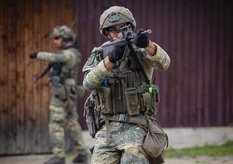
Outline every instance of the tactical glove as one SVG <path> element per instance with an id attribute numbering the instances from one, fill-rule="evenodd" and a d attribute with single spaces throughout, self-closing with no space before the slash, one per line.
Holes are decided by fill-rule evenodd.
<path id="1" fill-rule="evenodd" d="M 136 33 L 136 34 L 134 38 L 133 42 L 137 47 L 142 48 L 146 48 L 149 44 L 149 39 L 147 33 L 140 34 L 145 30 L 143 29 L 139 29 Z"/>
<path id="2" fill-rule="evenodd" d="M 116 45 L 114 49 L 110 52 L 108 56 L 109 56 L 109 58 L 110 62 L 114 63 L 122 58 L 125 48 L 125 44 L 120 44 Z"/>
<path id="3" fill-rule="evenodd" d="M 37 58 L 38 52 L 34 52 L 30 53 L 30 58 L 33 59 Z"/>

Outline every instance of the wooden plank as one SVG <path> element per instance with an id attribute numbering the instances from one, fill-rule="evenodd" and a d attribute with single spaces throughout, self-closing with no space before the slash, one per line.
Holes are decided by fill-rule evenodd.
<path id="1" fill-rule="evenodd" d="M 161 46 L 169 55 L 172 61 L 174 59 L 172 54 L 169 54 L 169 45 L 170 35 L 171 21 L 170 17 L 171 9 L 171 1 L 163 1 L 162 4 L 161 11 L 163 16 L 162 19 L 161 25 L 162 31 L 161 35 L 162 43 L 163 43 Z M 161 80 L 159 85 L 160 89 L 161 101 L 165 103 L 163 103 L 163 108 L 159 108 L 159 109 L 158 113 L 161 110 L 167 110 L 171 109 L 169 104 L 172 103 L 167 101 L 170 96 L 171 93 L 168 87 L 170 82 L 168 80 L 168 76 L 166 76 L 170 73 L 168 71 L 172 69 L 174 65 L 171 65 L 169 69 L 169 70 L 164 71 L 160 71 L 161 76 Z M 168 116 L 170 119 L 170 124 L 173 124 L 175 119 L 172 115 L 172 113 L 165 113 L 165 118 Z M 163 125 L 165 124 L 160 124 Z"/>
<path id="2" fill-rule="evenodd" d="M 215 71 L 211 71 L 213 72 L 213 78 L 212 76 L 213 82 L 213 88 L 212 88 L 215 92 L 215 93 L 213 98 L 216 103 L 215 105 L 214 103 L 212 108 L 215 108 L 214 120 L 213 120 L 216 125 L 216 126 L 220 126 L 222 121 L 222 117 L 224 114 L 224 110 L 218 110 L 220 109 L 224 109 L 224 103 L 222 103 L 222 99 L 224 99 L 224 96 L 222 91 L 223 89 L 224 74 L 223 69 L 223 61 L 218 54 L 224 53 L 225 50 L 223 48 L 223 42 L 220 41 L 225 39 L 221 38 L 223 37 L 223 31 L 224 33 L 223 27 L 224 29 L 224 24 L 222 21 L 224 20 L 223 13 L 224 9 L 222 7 L 222 2 L 220 1 L 214 3 L 214 8 L 216 8 L 213 15 L 214 19 L 214 25 L 215 29 L 214 34 L 216 36 L 214 40 L 213 47 L 214 45 L 213 51 L 215 51 L 215 63 L 213 63 L 213 68 L 214 66 Z M 222 76 L 222 78 L 218 78 L 216 77 Z"/>
<path id="3" fill-rule="evenodd" d="M 177 38 L 177 19 L 178 21 L 177 14 L 177 6 L 178 6 L 177 2 L 173 1 L 171 1 L 170 8 L 170 26 L 171 26 L 169 30 L 170 34 L 169 39 L 169 48 L 168 55 L 169 55 L 171 59 L 171 63 L 170 67 L 168 71 L 169 75 L 167 76 L 171 77 L 170 80 L 168 78 L 168 87 L 174 86 L 173 87 L 173 89 L 170 89 L 168 93 L 167 91 L 167 96 L 169 96 L 165 98 L 169 100 L 168 104 L 168 108 L 163 110 L 165 114 L 164 120 L 167 120 L 166 113 L 167 110 L 174 110 L 172 111 L 176 114 L 171 113 L 169 116 L 169 120 L 172 119 L 171 123 L 176 124 L 177 120 L 176 118 L 179 112 L 176 110 L 180 110 L 173 104 L 176 104 L 177 99 L 177 95 L 181 94 L 180 93 L 178 86 L 178 78 L 179 77 L 175 76 L 175 72 L 178 68 L 178 64 L 180 60 L 178 57 L 176 43 L 175 45 Z"/>
<path id="4" fill-rule="evenodd" d="M 175 57 L 177 58 L 177 61 L 171 61 L 173 62 L 177 62 L 175 63 L 177 67 L 176 72 L 174 72 L 177 76 L 177 85 L 180 86 L 185 86 L 182 84 L 182 80 L 184 80 L 183 73 L 183 59 L 182 55 L 183 53 L 183 49 L 180 47 L 183 47 L 183 39 L 182 32 L 183 34 L 183 29 L 182 25 L 184 12 L 180 2 L 178 2 L 177 11 L 177 23 L 176 42 L 176 46 L 177 52 Z M 178 127 L 182 125 L 182 121 L 183 117 L 179 114 L 182 113 L 183 89 L 185 88 L 181 88 L 179 87 L 177 91 L 176 99 L 176 103 L 174 108 L 176 109 L 175 117 L 176 119 L 176 124 Z M 169 120 L 170 119 L 166 120 L 169 121 Z M 171 123 L 170 126 L 172 126 Z M 179 77 L 178 75 L 179 72 Z M 168 123 L 167 125 L 169 126 Z"/>
<path id="5" fill-rule="evenodd" d="M 48 121 L 48 107 L 49 107 L 48 103 L 50 99 L 49 95 L 50 91 L 48 85 L 48 83 L 47 74 L 44 78 L 39 81 L 40 87 L 40 92 L 39 89 L 40 95 L 40 108 L 37 110 L 41 111 L 39 112 L 40 116 L 39 129 L 41 134 L 39 137 L 41 142 L 40 147 L 41 145 L 40 151 L 43 152 L 50 152 L 49 146 L 49 142 Z M 56 16 L 57 12 L 53 12 L 56 11 L 56 10 L 51 3 L 52 2 L 44 1 L 41 5 L 42 10 L 41 14 L 39 18 L 38 17 L 39 21 L 44 21 L 48 19 L 52 21 L 46 27 L 46 29 L 42 24 L 38 24 L 38 30 L 40 34 L 38 37 L 38 40 L 42 40 L 42 42 L 38 42 L 39 44 L 37 46 L 42 48 L 38 50 L 40 51 L 49 50 L 51 49 L 51 41 L 49 38 L 50 33 L 54 27 L 51 26 L 55 26 L 51 23 L 55 21 Z M 48 63 L 44 61 L 40 61 L 40 70 L 36 70 L 40 72 L 40 73 L 47 67 Z M 49 14 L 49 19 L 48 17 Z"/>
<path id="6" fill-rule="evenodd" d="M 24 83 L 25 75 L 25 48 L 26 42 L 25 44 L 24 22 L 21 21 L 24 20 L 25 16 L 25 5 L 22 5 L 26 2 L 24 1 L 20 2 L 18 2 L 17 8 L 18 18 L 16 21 L 17 26 L 16 31 L 17 35 L 16 40 L 18 46 L 16 47 L 17 49 L 17 71 L 16 69 L 17 75 L 17 89 L 15 95 L 16 93 L 17 113 L 16 112 L 17 119 L 16 117 L 17 126 L 16 131 L 17 129 L 16 140 L 16 151 L 12 154 L 20 154 L 25 151 L 24 150 L 25 140 L 24 141 L 25 131 L 24 122 L 25 116 L 24 118 L 25 100 L 25 87 Z"/>
<path id="7" fill-rule="evenodd" d="M 204 36 L 203 34 L 205 29 L 204 29 L 205 27 L 203 15 L 204 15 L 204 9 L 203 2 L 199 1 L 198 0 L 197 21 L 197 42 L 195 47 L 197 51 L 196 56 L 197 54 L 197 95 L 196 93 L 197 99 L 197 118 L 198 126 L 200 126 L 202 125 L 204 121 L 203 117 L 204 105 L 203 99 L 204 93 L 203 94 L 204 86 L 204 71 L 203 73 L 204 67 L 203 57 L 204 53 Z"/>
<path id="8" fill-rule="evenodd" d="M 217 50 L 219 46 L 218 43 L 218 38 L 217 29 L 216 24 L 217 26 L 218 14 L 217 16 L 218 9 L 215 9 L 215 7 L 218 8 L 220 7 L 216 7 L 216 2 L 212 2 L 210 5 L 211 8 L 210 13 L 210 23 L 211 29 L 209 34 L 210 36 L 210 42 L 209 40 L 210 46 L 210 54 L 209 58 L 210 66 L 208 72 L 208 73 L 210 76 L 210 78 L 208 82 L 209 84 L 209 98 L 210 98 L 209 102 L 208 110 L 210 118 L 210 125 L 212 125 L 216 126 L 217 124 L 217 118 L 218 116 L 216 115 L 217 111 L 216 106 L 217 108 L 217 102 L 216 95 L 217 97 L 216 90 L 217 92 L 216 85 L 216 73 L 219 66 L 217 65 L 217 61 L 216 59 L 218 54 L 215 52 L 218 52 L 218 50 Z M 214 104 L 211 102 L 215 102 Z M 210 112 L 211 111 L 213 112 Z"/>
<path id="9" fill-rule="evenodd" d="M 209 83 L 209 99 L 211 100 L 209 104 L 209 108 L 210 124 L 216 125 L 216 117 L 215 113 L 217 112 L 216 109 L 217 102 L 215 96 L 216 98 L 216 90 L 215 86 L 216 78 L 216 71 L 218 67 L 216 64 L 216 62 L 217 54 L 214 52 L 217 52 L 216 49 L 217 36 L 216 29 L 215 24 L 216 26 L 216 20 L 219 19 L 214 17 L 217 15 L 215 15 L 218 10 L 214 10 L 215 5 L 215 1 L 210 4 L 211 9 L 210 12 L 210 27 L 211 25 L 210 34 L 210 41 L 209 39 L 210 47 L 210 53 L 211 55 L 209 57 L 210 68 L 209 72 L 210 76 Z M 213 106 L 212 100 L 215 102 L 215 105 Z M 216 54 L 216 56 L 213 55 Z M 211 109 L 211 113 L 210 111 Z"/>
<path id="10" fill-rule="evenodd" d="M 217 109 L 219 113 L 221 113 L 219 117 L 219 125 L 221 126 L 222 122 L 224 125 L 226 121 L 225 118 L 226 105 L 226 100 L 224 97 L 225 93 L 224 89 L 224 85 L 226 85 L 226 77 L 224 73 L 225 63 L 223 59 L 218 55 L 217 56 L 217 61 L 221 61 L 220 68 L 218 71 L 218 75 L 219 75 L 217 79 L 217 85 L 218 91 L 217 89 L 218 104 Z M 225 15 L 226 15 L 226 12 L 224 6 L 226 2 L 225 3 L 221 2 L 220 3 L 220 14 L 219 12 L 220 18 L 220 23 L 218 26 L 220 34 L 219 35 L 219 49 L 218 54 L 219 54 L 223 53 L 226 60 L 227 56 L 227 55 L 224 42 L 228 40 L 226 39 L 225 35 L 226 23 L 227 23 Z M 225 109 L 224 111 L 218 110 L 222 108 L 223 109 Z M 221 24 L 223 25 L 220 25 Z"/>
<path id="11" fill-rule="evenodd" d="M 211 39 L 210 32 L 212 29 L 211 25 L 209 24 L 211 8 L 211 3 L 204 2 L 204 5 L 206 9 L 204 15 L 205 19 L 207 20 L 205 25 L 206 25 L 203 33 L 204 35 L 204 41 L 205 49 L 203 59 L 205 64 L 204 65 L 204 86 L 204 107 L 203 118 L 205 121 L 204 125 L 206 126 L 210 126 L 210 110 L 212 110 L 208 107 L 210 107 L 210 93 L 209 95 L 210 87 L 209 81 L 210 83 L 210 77 L 209 70 L 210 72 L 210 67 L 211 51 L 211 45 L 210 41 Z"/>
<path id="12" fill-rule="evenodd" d="M 1 1 L 0 4 L 0 28 L 1 26 L 2 30 L 0 30 L 0 51 L 0 67 L 1 65 L 0 74 L 0 135 L 0 143 L 2 143 L 2 145 L 0 147 L 0 154 L 3 154 L 5 149 L 4 143 L 6 142 L 5 139 L 4 135 L 5 123 L 4 116 L 6 115 L 4 114 L 5 108 L 4 98 L 5 100 L 5 84 L 6 82 L 4 78 L 5 74 L 4 72 L 6 72 L 5 67 L 7 65 L 3 65 L 5 64 L 6 57 L 5 56 L 5 48 L 6 32 L 6 19 L 4 19 L 4 18 L 6 14 L 6 1 Z"/>
<path id="13" fill-rule="evenodd" d="M 24 111 L 25 117 L 24 123 L 25 129 L 25 137 L 24 135 L 25 143 L 25 147 L 24 151 L 28 153 L 29 152 L 33 152 L 33 147 L 30 145 L 33 145 L 33 140 L 35 139 L 34 134 L 35 121 L 35 117 L 33 111 L 33 106 L 32 87 L 33 83 L 32 85 L 33 77 L 32 79 L 33 72 L 33 68 L 34 64 L 29 57 L 30 52 L 31 53 L 33 46 L 32 48 L 33 36 L 33 25 L 31 20 L 33 20 L 33 3 L 31 0 L 24 4 L 26 5 L 25 10 L 26 10 L 25 17 L 25 25 L 26 23 L 25 32 L 25 39 L 26 43 L 25 50 L 25 75 L 25 79 L 24 83 L 26 87 L 25 90 L 25 107 Z"/>
<path id="14" fill-rule="evenodd" d="M 189 115 L 189 105 L 191 101 L 190 100 L 190 73 L 189 75 L 190 67 L 189 59 L 190 57 L 190 40 L 189 38 L 191 37 L 190 30 L 190 17 L 189 12 L 191 9 L 190 4 L 184 0 L 182 2 L 182 6 L 184 11 L 183 24 L 183 36 L 184 34 L 183 46 L 182 46 L 184 50 L 183 51 L 182 57 L 183 63 L 182 62 L 183 66 L 183 88 L 184 88 L 182 93 L 183 99 L 182 104 L 182 108 L 183 122 L 182 126 L 187 126 L 188 122 L 190 118 L 188 115 Z"/>
<path id="15" fill-rule="evenodd" d="M 227 3 L 225 5 L 225 13 L 224 17 L 225 21 L 225 30 L 224 34 L 225 38 L 225 44 L 224 48 L 227 56 L 226 57 L 224 67 L 225 84 L 224 85 L 224 94 L 225 102 L 224 100 L 225 108 L 224 106 L 225 112 L 224 118 L 226 126 L 227 125 L 232 125 L 233 119 L 233 78 L 232 74 L 233 66 L 233 58 L 232 53 L 233 55 L 232 46 L 233 40 L 232 35 L 233 37 L 233 30 L 232 32 L 233 27 L 232 14 L 232 9 L 233 5 L 232 1 L 227 1 Z"/>
<path id="16" fill-rule="evenodd" d="M 34 106 L 34 110 L 36 114 L 36 120 L 35 124 L 37 128 L 38 133 L 36 136 L 37 139 L 32 142 L 36 145 L 36 146 L 34 151 L 38 153 L 43 152 L 48 152 L 49 145 L 48 140 L 48 126 L 47 122 L 48 112 L 48 107 L 47 102 L 50 100 L 44 96 L 44 92 L 45 93 L 47 94 L 46 85 L 48 85 L 47 81 L 47 77 L 42 78 L 37 84 L 33 86 Z M 38 15 L 35 22 L 34 23 L 34 35 L 36 35 L 34 47 L 37 51 L 45 51 L 49 49 L 50 41 L 49 43 L 50 27 L 50 23 L 48 22 L 47 26 L 45 26 L 39 22 L 46 22 L 44 21 L 55 19 L 52 17 L 50 17 L 50 13 L 58 13 L 51 10 L 49 6 L 50 1 L 42 1 L 44 2 L 34 4 L 35 7 L 39 5 Z M 37 78 L 43 71 L 47 66 L 48 62 L 37 60 L 35 62 L 36 66 L 33 71 L 37 73 Z"/>
<path id="17" fill-rule="evenodd" d="M 192 61 L 198 61 L 199 55 L 198 57 L 197 48 L 198 41 L 197 43 L 198 37 L 198 25 L 197 20 L 198 22 L 197 13 L 198 15 L 197 10 L 198 10 L 197 1 L 192 1 L 190 4 L 189 12 L 190 26 L 189 25 L 190 31 L 189 30 L 190 34 L 189 42 L 190 46 L 189 51 L 189 65 L 190 69 L 188 75 L 189 73 L 189 87 L 190 91 L 189 95 L 189 108 L 188 106 L 189 113 L 189 117 L 188 122 L 186 125 L 186 126 L 190 126 L 190 122 L 192 122 L 192 126 L 196 127 L 198 126 L 197 115 L 197 96 L 196 96 L 198 92 L 197 89 L 197 84 L 198 80 L 197 77 L 197 73 L 198 73 L 196 64 Z"/>
<path id="18" fill-rule="evenodd" d="M 233 97 L 233 78 L 231 74 L 232 74 L 233 66 L 232 68 L 233 63 L 232 52 L 232 43 L 233 39 L 232 38 L 233 34 L 232 30 L 233 26 L 233 23 L 231 18 L 232 12 L 231 8 L 233 7 L 233 3 L 229 1 L 222 3 L 222 24 L 222 28 L 220 31 L 224 33 L 221 35 L 223 38 L 221 43 L 222 47 L 221 49 L 222 49 L 221 53 L 225 55 L 222 56 L 224 57 L 223 70 L 220 74 L 224 76 L 223 81 L 222 88 L 223 89 L 218 91 L 222 93 L 222 102 L 219 103 L 223 105 L 223 112 L 224 112 L 221 119 L 224 120 L 224 125 L 230 125 L 233 121 L 233 106 L 229 106 L 232 101 Z"/>
<path id="19" fill-rule="evenodd" d="M 35 128 L 32 140 L 31 139 L 31 144 L 34 145 L 33 150 L 35 153 L 39 153 L 40 151 L 41 146 L 40 143 L 41 142 L 40 137 L 41 133 L 40 128 L 40 120 L 41 100 L 41 84 L 39 80 L 38 83 L 36 83 L 32 84 L 32 93 L 33 103 L 31 107 L 31 111 L 32 111 L 31 117 L 33 118 L 33 124 L 34 128 Z M 39 44 L 41 40 L 41 32 L 40 28 L 41 24 L 43 24 L 40 18 L 41 16 L 42 9 L 40 5 L 41 1 L 34 1 L 36 2 L 32 3 L 33 10 L 32 11 L 34 15 L 33 18 L 34 21 L 32 23 L 32 36 L 33 36 L 32 40 L 31 51 L 35 51 L 38 52 L 39 50 Z M 32 70 L 33 70 L 32 75 L 32 79 L 34 79 L 39 76 L 39 75 L 41 71 L 41 62 L 38 60 L 31 60 L 31 63 L 33 63 Z"/>
<path id="20" fill-rule="evenodd" d="M 3 34 L 5 34 L 2 46 L 3 46 L 3 53 L 4 55 L 2 59 L 0 60 L 3 60 L 3 66 L 2 64 L 3 73 L 2 89 L 2 93 L 4 93 L 4 96 L 2 96 L 2 101 L 3 103 L 1 117 L 2 115 L 3 134 L 2 132 L 3 136 L 2 145 L 1 145 L 3 149 L 3 154 L 8 154 L 9 150 L 9 133 L 10 133 L 8 129 L 9 121 L 9 116 L 8 103 L 7 105 L 8 99 L 8 65 L 9 57 L 8 48 L 8 44 L 7 44 L 10 38 L 7 34 L 8 34 L 9 30 L 9 24 L 10 20 L 6 19 L 4 19 L 5 23 L 4 25 Z M 9 5 L 10 2 L 9 1 L 5 3 L 5 7 L 6 7 L 4 15 L 8 17 L 10 12 Z"/>
<path id="21" fill-rule="evenodd" d="M 7 71 L 8 75 L 7 84 L 8 89 L 7 90 L 7 95 L 8 102 L 7 100 L 8 108 L 8 132 L 9 136 L 7 140 L 8 140 L 9 145 L 8 146 L 8 154 L 13 154 L 11 153 L 15 152 L 16 146 L 16 130 L 15 125 L 17 125 L 16 122 L 16 99 L 16 95 L 14 94 L 16 90 L 16 45 L 15 34 L 16 28 L 15 23 L 17 18 L 16 7 L 16 1 L 10 1 L 10 5 L 11 7 L 9 10 L 9 15 L 12 19 L 9 20 L 8 29 L 8 33 L 9 39 L 7 40 L 8 50 L 7 52 L 8 56 L 8 67 Z"/>

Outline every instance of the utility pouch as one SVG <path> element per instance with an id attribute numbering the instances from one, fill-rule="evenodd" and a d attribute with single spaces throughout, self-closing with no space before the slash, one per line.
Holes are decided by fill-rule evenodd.
<path id="1" fill-rule="evenodd" d="M 126 97 L 127 111 L 130 116 L 136 115 L 139 114 L 140 110 L 139 110 L 140 108 L 138 96 L 138 92 L 136 88 L 127 88 L 125 92 Z"/>
<path id="2" fill-rule="evenodd" d="M 68 108 L 67 110 L 70 109 L 68 110 L 72 110 L 75 106 L 77 98 L 75 85 L 71 86 L 64 86 L 66 90 L 67 97 L 66 100 L 66 104 Z"/>
<path id="3" fill-rule="evenodd" d="M 149 112 L 152 114 L 156 114 L 158 109 L 159 99 L 159 93 L 157 89 L 156 92 L 153 94 L 151 94 L 151 107 Z"/>
<path id="4" fill-rule="evenodd" d="M 62 100 L 66 100 L 67 99 L 67 95 L 66 91 L 65 86 L 61 84 L 57 84 L 54 88 L 53 86 L 52 92 L 54 96 Z"/>
<path id="5" fill-rule="evenodd" d="M 148 120 L 149 125 L 148 127 L 148 131 L 145 139 L 143 144 L 143 148 L 145 152 L 146 152 L 149 157 L 153 158 L 157 158 L 163 151 L 168 144 L 168 137 L 166 133 L 161 129 L 157 123 L 151 120 Z"/>
<path id="6" fill-rule="evenodd" d="M 111 101 L 110 88 L 108 87 L 100 87 L 99 89 L 98 87 L 99 100 L 101 109 L 101 113 L 106 114 L 113 114 L 112 110 L 111 109 Z"/>
<path id="7" fill-rule="evenodd" d="M 151 107 L 152 103 L 151 105 L 152 101 L 151 103 L 151 94 L 147 92 L 146 92 L 142 94 L 142 103 L 141 112 L 143 112 L 148 111 Z"/>

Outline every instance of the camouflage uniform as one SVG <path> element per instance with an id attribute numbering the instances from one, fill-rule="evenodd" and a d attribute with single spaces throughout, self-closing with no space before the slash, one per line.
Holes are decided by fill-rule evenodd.
<path id="1" fill-rule="evenodd" d="M 66 129 L 71 138 L 78 150 L 84 150 L 84 143 L 81 132 L 81 128 L 78 122 L 77 123 L 78 117 L 76 110 L 76 98 L 77 100 L 75 79 L 72 77 L 68 79 L 64 79 L 64 84 L 58 84 L 58 86 L 54 86 L 52 83 L 53 75 L 49 78 L 51 78 L 52 96 L 49 107 L 50 112 L 49 127 L 50 132 L 51 140 L 53 147 L 52 152 L 57 155 L 64 157 L 65 152 L 64 151 L 65 144 L 64 141 L 65 129 Z M 73 48 L 69 48 L 56 53 L 39 52 L 37 58 L 54 62 L 61 62 L 64 64 L 63 67 L 68 67 L 78 69 L 75 67 L 76 63 L 80 63 L 80 54 L 77 50 Z M 61 91 L 56 91 L 59 90 Z"/>
<path id="2" fill-rule="evenodd" d="M 135 85 L 137 89 L 146 84 L 127 66 L 129 52 L 124 51 L 123 59 L 118 62 L 111 70 L 106 69 L 103 60 L 111 51 L 114 47 L 103 48 L 102 46 L 93 49 L 92 53 L 83 68 L 85 75 L 83 82 L 83 87 L 92 92 L 92 95 L 96 98 L 97 104 L 95 108 L 101 112 L 101 120 L 102 126 L 95 136 L 96 140 L 93 152 L 92 163 L 97 164 L 120 163 L 149 163 L 149 158 L 142 148 L 143 141 L 147 133 L 147 127 L 142 125 L 147 124 L 146 117 L 153 117 L 154 113 L 146 112 L 139 112 L 135 114 L 131 114 L 130 112 L 135 112 L 132 110 L 128 110 L 127 103 L 127 93 Z M 142 48 L 137 49 L 142 54 L 140 59 L 143 68 L 149 80 L 151 81 L 154 69 L 166 70 L 170 64 L 170 59 L 167 53 L 158 45 L 154 43 L 157 48 L 156 54 L 150 55 Z M 129 22 L 135 30 L 136 23 L 130 11 L 123 7 L 114 6 L 105 11 L 100 18 L 100 30 L 102 34 L 106 35 L 104 30 L 106 27 L 113 26 L 116 24 Z M 139 100 L 135 99 L 135 102 L 131 102 L 131 109 L 135 107 L 134 104 Z M 111 20 L 111 16 L 115 18 L 118 20 L 116 21 Z M 107 85 L 103 86 L 107 78 L 108 80 Z M 143 119 L 134 119 L 135 117 L 139 118 L 139 114 Z M 102 21 L 106 21 L 108 23 L 103 23 Z M 133 86 L 130 86 L 132 82 Z"/>
<path id="3" fill-rule="evenodd" d="M 77 48 L 76 44 L 71 44 L 73 45 L 61 47 L 61 49 L 55 53 L 43 52 L 37 52 L 37 58 L 39 59 L 48 61 L 53 64 L 52 69 L 49 76 L 49 83 L 52 89 L 52 96 L 49 107 L 49 128 L 50 138 L 52 145 L 52 150 L 53 154 L 59 157 L 64 158 L 65 154 L 65 130 L 73 142 L 76 149 L 81 153 L 86 154 L 86 151 L 81 129 L 81 128 L 78 122 L 78 115 L 76 109 L 76 105 L 78 90 L 76 83 L 76 77 L 78 69 L 81 59 L 81 55 Z M 52 38 L 56 36 L 58 32 L 63 38 L 63 40 L 71 41 L 75 40 L 75 36 L 66 36 L 67 34 L 67 29 L 70 30 L 67 26 L 56 27 L 51 35 Z M 63 29 L 66 33 L 60 34 Z"/>

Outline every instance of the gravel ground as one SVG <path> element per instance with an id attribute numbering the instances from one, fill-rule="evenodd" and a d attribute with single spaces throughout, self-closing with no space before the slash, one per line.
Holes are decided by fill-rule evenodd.
<path id="1" fill-rule="evenodd" d="M 168 158 L 164 159 L 166 160 L 165 164 L 232 164 L 233 162 L 233 156 L 219 157 L 214 157 L 200 156 L 202 157 L 192 158 L 185 157 L 183 158 Z M 0 164 L 43 164 L 43 162 L 51 157 L 51 155 L 30 155 L 26 156 L 14 156 L 0 157 Z M 71 156 L 69 156 L 66 163 L 68 164 L 72 164 L 71 161 L 73 157 Z"/>

